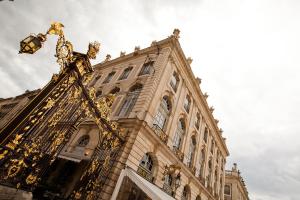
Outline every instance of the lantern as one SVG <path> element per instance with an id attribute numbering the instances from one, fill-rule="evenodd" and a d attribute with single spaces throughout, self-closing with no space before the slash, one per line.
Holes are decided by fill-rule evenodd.
<path id="1" fill-rule="evenodd" d="M 19 53 L 25 53 L 32 54 L 34 53 L 41 48 L 44 41 L 46 41 L 46 35 L 40 34 L 36 35 L 38 36 L 32 34 L 20 42 L 20 49 Z"/>

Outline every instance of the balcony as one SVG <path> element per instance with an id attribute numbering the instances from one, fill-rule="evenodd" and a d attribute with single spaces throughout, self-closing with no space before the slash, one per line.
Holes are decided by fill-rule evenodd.
<path id="1" fill-rule="evenodd" d="M 166 144 L 168 139 L 168 137 L 165 133 L 157 124 L 153 124 L 153 128 L 152 126 L 153 131 L 157 134 L 162 141 L 162 142 Z"/>
<path id="2" fill-rule="evenodd" d="M 137 173 L 144 178 L 150 182 L 153 182 L 153 177 L 152 173 L 148 171 L 148 170 L 141 166 L 139 166 L 137 170 Z"/>

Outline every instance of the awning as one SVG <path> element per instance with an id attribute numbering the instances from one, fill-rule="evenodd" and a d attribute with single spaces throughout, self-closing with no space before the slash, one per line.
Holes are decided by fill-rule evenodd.
<path id="1" fill-rule="evenodd" d="M 153 200 L 174 200 L 176 199 L 172 197 L 160 189 L 160 188 L 146 180 L 135 172 L 135 171 L 129 168 L 127 168 L 122 170 L 120 175 L 113 193 L 112 196 L 111 200 L 116 200 L 117 197 L 124 178 L 125 177 L 127 177 L 132 181 L 149 197 Z"/>

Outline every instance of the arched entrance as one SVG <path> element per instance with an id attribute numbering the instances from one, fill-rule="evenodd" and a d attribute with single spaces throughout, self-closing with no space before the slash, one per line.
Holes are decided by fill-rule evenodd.
<path id="1" fill-rule="evenodd" d="M 59 158 L 53 162 L 51 166 L 47 169 L 41 181 L 41 184 L 33 192 L 33 199 L 53 200 L 56 199 L 67 199 L 73 190 L 77 181 L 79 180 L 84 170 L 88 163 L 88 161 L 84 160 L 77 162 L 70 160 Z"/>

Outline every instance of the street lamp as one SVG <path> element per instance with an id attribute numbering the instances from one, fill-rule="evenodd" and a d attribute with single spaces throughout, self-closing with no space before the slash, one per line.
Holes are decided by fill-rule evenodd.
<path id="1" fill-rule="evenodd" d="M 42 34 L 40 34 L 36 35 L 32 34 L 20 42 L 20 49 L 19 53 L 25 53 L 32 54 L 34 53 L 42 47 L 42 43 L 45 41 L 46 41 L 46 36 Z"/>

